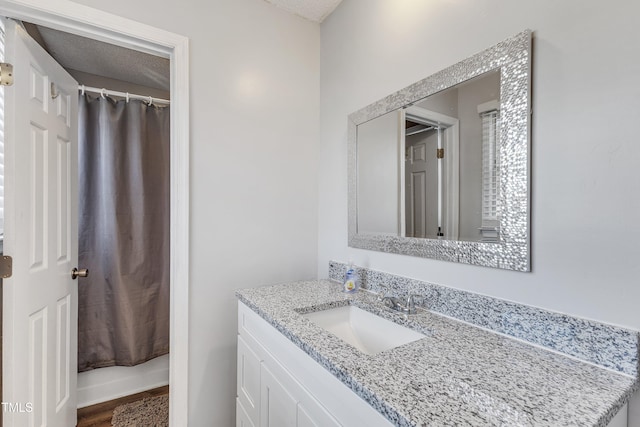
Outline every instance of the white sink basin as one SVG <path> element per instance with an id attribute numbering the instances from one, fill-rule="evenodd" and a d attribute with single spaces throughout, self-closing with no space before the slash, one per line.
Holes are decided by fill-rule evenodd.
<path id="1" fill-rule="evenodd" d="M 372 355 L 424 338 L 425 335 L 395 323 L 354 306 L 345 306 L 304 314 L 303 317 L 355 347 L 364 353 Z"/>

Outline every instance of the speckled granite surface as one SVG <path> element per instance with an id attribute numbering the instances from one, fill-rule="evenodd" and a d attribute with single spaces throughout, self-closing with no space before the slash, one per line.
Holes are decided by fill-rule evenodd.
<path id="1" fill-rule="evenodd" d="M 586 361 L 633 376 L 639 376 L 639 358 L 640 336 L 639 332 L 515 303 L 487 296 L 365 268 L 358 268 L 363 287 L 378 292 L 381 285 L 388 287 L 397 296 L 412 294 L 422 295 L 427 309 L 485 328 L 549 348 Z M 341 281 L 347 268 L 347 264 L 331 261 L 329 265 L 329 279 Z"/>
<path id="2" fill-rule="evenodd" d="M 239 299 L 256 312 L 393 423 L 400 426 L 605 426 L 628 400 L 637 386 L 636 378 L 573 359 L 427 311 L 409 317 L 386 310 L 371 293 L 362 291 L 355 294 L 342 294 L 340 284 L 326 280 L 286 284 L 241 290 L 236 293 Z M 363 353 L 312 323 L 300 314 L 347 304 L 352 304 L 425 333 L 426 338 L 370 356 Z"/>

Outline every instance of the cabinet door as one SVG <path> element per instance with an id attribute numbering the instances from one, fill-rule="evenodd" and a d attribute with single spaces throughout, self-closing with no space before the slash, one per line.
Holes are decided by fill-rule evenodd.
<path id="1" fill-rule="evenodd" d="M 339 427 L 340 425 L 324 408 L 315 398 L 311 395 L 276 361 L 267 357 L 261 364 L 261 418 L 260 427 L 288 426 L 303 427 Z"/>
<path id="2" fill-rule="evenodd" d="M 250 347 L 241 336 L 238 336 L 237 359 L 237 396 L 238 400 L 242 405 L 253 425 L 258 425 L 260 406 L 260 369 L 261 359 Z"/>
<path id="3" fill-rule="evenodd" d="M 261 368 L 261 391 L 260 424 L 261 427 L 296 427 L 297 421 L 297 401 L 278 380 L 275 376 L 263 362 Z"/>

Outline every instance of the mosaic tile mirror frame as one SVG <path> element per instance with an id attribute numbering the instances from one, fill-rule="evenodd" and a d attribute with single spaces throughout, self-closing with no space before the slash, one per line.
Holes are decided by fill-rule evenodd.
<path id="1" fill-rule="evenodd" d="M 519 271 L 530 271 L 530 133 L 531 99 L 530 95 L 532 34 L 529 29 L 517 35 L 350 114 L 348 118 L 348 241 L 351 247 Z M 381 170 L 378 166 L 366 165 L 364 137 L 366 128 L 377 119 L 386 115 L 396 122 L 403 135 L 409 135 L 410 112 L 428 97 L 444 93 L 448 89 L 461 86 L 491 74 L 499 78 L 499 99 L 495 102 L 498 118 L 493 120 L 495 128 L 493 162 L 493 222 L 481 232 L 479 239 L 466 239 L 450 232 L 441 232 L 441 224 L 446 230 L 448 219 L 442 220 L 442 212 L 451 211 L 456 224 L 463 210 L 456 198 L 460 197 L 458 189 L 450 195 L 437 190 L 438 231 L 435 236 L 408 234 L 409 225 L 405 225 L 406 212 L 410 210 L 406 197 L 415 197 L 414 190 L 407 188 L 405 164 L 408 153 L 405 138 L 397 131 L 397 140 L 391 141 L 384 162 L 395 161 L 390 180 L 379 182 L 397 187 L 391 201 L 380 200 L 381 184 L 372 184 L 366 189 L 365 170 Z M 396 210 L 395 224 L 391 224 L 391 230 L 365 229 L 366 212 L 376 212 L 376 204 L 366 204 L 367 196 L 381 208 Z M 438 186 L 445 186 L 439 182 L 454 182 L 459 185 L 455 174 L 443 179 L 449 172 L 446 166 L 438 166 Z M 446 138 L 445 123 L 435 120 L 420 125 L 435 127 L 440 138 Z M 485 172 L 482 172 L 482 199 L 485 191 Z M 481 154 L 482 168 L 486 169 L 486 154 Z M 453 166 L 461 169 L 461 159 L 457 157 Z M 448 207 L 452 199 L 460 213 Z M 443 145 L 438 138 L 438 152 Z M 456 127 L 456 145 L 459 131 Z"/>

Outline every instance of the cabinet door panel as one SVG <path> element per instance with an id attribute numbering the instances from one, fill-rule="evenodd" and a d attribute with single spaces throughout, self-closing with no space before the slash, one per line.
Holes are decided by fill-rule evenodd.
<path id="1" fill-rule="evenodd" d="M 297 402 L 272 373 L 264 363 L 261 366 L 261 391 L 260 424 L 261 427 L 296 427 L 297 411 Z"/>
<path id="2" fill-rule="evenodd" d="M 304 406 L 298 403 L 297 414 L 297 427 L 322 427 L 322 425 L 317 424 L 305 410 Z"/>
<path id="3" fill-rule="evenodd" d="M 261 359 L 250 347 L 241 336 L 238 336 L 237 359 L 237 396 L 248 416 L 254 425 L 258 425 L 259 416 L 260 394 L 260 369 Z"/>
<path id="4" fill-rule="evenodd" d="M 239 399 L 237 399 L 236 404 L 236 427 L 255 427 L 255 425 L 250 418 Z"/>

